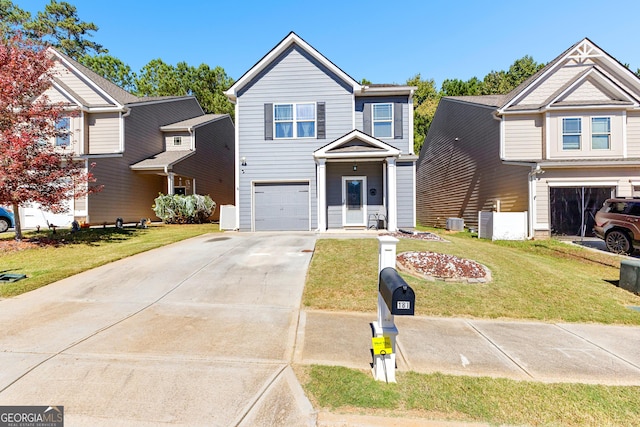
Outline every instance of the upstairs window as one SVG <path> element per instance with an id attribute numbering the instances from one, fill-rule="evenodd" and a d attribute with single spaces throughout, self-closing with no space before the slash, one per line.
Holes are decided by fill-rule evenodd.
<path id="1" fill-rule="evenodd" d="M 393 136 L 393 103 L 385 103 L 383 104 L 373 104 L 372 107 L 373 136 L 380 138 L 389 138 Z"/>
<path id="2" fill-rule="evenodd" d="M 181 146 L 182 144 L 182 138 L 179 136 L 175 136 L 173 139 L 173 145 L 176 146 Z"/>
<path id="3" fill-rule="evenodd" d="M 581 118 L 562 118 L 562 150 L 581 150 Z"/>
<path id="4" fill-rule="evenodd" d="M 316 138 L 316 107 L 315 103 L 301 103 L 297 104 L 293 103 L 291 104 L 275 104 L 273 108 L 275 136 L 276 139 L 295 138 Z"/>
<path id="5" fill-rule="evenodd" d="M 592 149 L 597 150 L 610 150 L 611 130 L 611 119 L 608 117 L 593 117 L 591 120 L 591 143 Z"/>
<path id="6" fill-rule="evenodd" d="M 61 147 L 65 147 L 69 146 L 70 142 L 70 120 L 67 116 L 63 118 L 59 119 L 55 126 L 56 130 L 56 138 L 55 145 Z"/>

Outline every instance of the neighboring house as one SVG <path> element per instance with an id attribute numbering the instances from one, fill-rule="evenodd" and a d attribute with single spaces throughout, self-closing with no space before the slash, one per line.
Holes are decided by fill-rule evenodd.
<path id="1" fill-rule="evenodd" d="M 478 225 L 478 211 L 528 212 L 528 237 L 548 237 L 553 234 L 589 235 L 593 226 L 593 215 L 606 198 L 613 196 L 625 197 L 640 196 L 640 80 L 631 71 L 586 38 L 560 55 L 541 70 L 507 95 L 446 97 L 441 100 L 420 155 L 417 168 L 417 210 L 419 224 L 443 226 L 448 217 L 464 218 L 467 225 Z"/>
<path id="2" fill-rule="evenodd" d="M 361 85 L 294 33 L 290 33 L 225 93 L 236 106 L 236 210 L 238 229 L 247 231 L 294 230 L 361 229 L 378 224 L 391 229 L 415 227 L 415 162 L 418 158 L 413 153 L 413 87 L 392 85 Z M 382 214 L 383 222 L 376 222 L 375 214 Z"/>
<path id="3" fill-rule="evenodd" d="M 55 61 L 56 74 L 52 86 L 46 93 L 51 102 L 67 103 L 70 116 L 61 120 L 57 125 L 72 132 L 69 138 L 57 138 L 55 144 L 62 149 L 73 151 L 77 160 L 83 162 L 98 181 L 94 184 L 103 186 L 103 191 L 70 201 L 70 208 L 66 215 L 67 221 L 74 219 L 92 224 L 113 223 L 120 217 L 126 222 L 136 222 L 143 218 L 157 219 L 151 207 L 158 194 L 209 194 L 218 206 L 234 202 L 234 126 L 229 115 L 205 114 L 193 96 L 142 98 L 136 97 L 63 54 L 49 49 Z M 38 209 L 26 208 L 26 226 L 35 226 L 45 217 Z M 218 208 L 212 218 L 218 218 Z"/>

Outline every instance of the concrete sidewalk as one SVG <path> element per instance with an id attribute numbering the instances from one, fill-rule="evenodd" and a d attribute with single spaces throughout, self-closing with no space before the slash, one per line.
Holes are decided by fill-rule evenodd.
<path id="1" fill-rule="evenodd" d="M 570 382 L 615 385 L 640 385 L 640 327 L 512 321 L 402 316 L 394 316 L 399 333 L 396 359 L 399 371 L 414 371 L 424 373 L 438 372 L 457 375 L 502 377 L 511 379 L 545 382 Z M 368 369 L 372 361 L 370 323 L 376 319 L 376 314 L 326 312 L 322 311 L 303 311 L 300 317 L 299 336 L 294 357 L 294 363 L 336 365 L 359 369 Z"/>

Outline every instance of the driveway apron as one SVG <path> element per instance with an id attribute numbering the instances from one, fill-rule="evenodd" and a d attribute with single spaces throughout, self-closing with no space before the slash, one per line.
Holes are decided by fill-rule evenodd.
<path id="1" fill-rule="evenodd" d="M 64 405 L 66 425 L 314 425 L 314 414 L 290 368 L 296 338 L 300 300 L 315 241 L 313 233 L 221 233 L 206 235 L 124 259 L 69 278 L 15 298 L 0 300 L 0 405 Z"/>

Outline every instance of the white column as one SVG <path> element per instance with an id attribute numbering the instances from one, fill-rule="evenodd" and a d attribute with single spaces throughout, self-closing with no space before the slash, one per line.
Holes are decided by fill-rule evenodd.
<path id="1" fill-rule="evenodd" d="M 388 231 L 393 232 L 397 231 L 397 190 L 396 167 L 396 157 L 386 158 L 387 166 L 387 186 L 388 190 L 387 199 L 387 227 Z"/>
<path id="2" fill-rule="evenodd" d="M 318 226 L 318 231 L 322 232 L 326 231 L 328 227 L 327 222 L 327 212 L 326 189 L 326 159 L 316 159 L 317 166 L 317 179 L 316 188 L 317 192 Z"/>
<path id="3" fill-rule="evenodd" d="M 174 173 L 170 172 L 172 173 L 168 173 L 167 180 L 167 186 L 168 184 L 167 193 L 169 195 L 173 195 L 174 193 Z"/>

